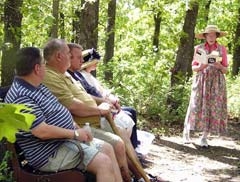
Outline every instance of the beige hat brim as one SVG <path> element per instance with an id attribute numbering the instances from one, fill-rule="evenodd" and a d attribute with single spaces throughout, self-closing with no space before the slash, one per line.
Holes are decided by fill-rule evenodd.
<path id="1" fill-rule="evenodd" d="M 82 70 L 97 63 L 100 61 L 98 59 L 94 59 L 90 61 L 88 61 L 82 64 L 80 69 Z"/>
<path id="2" fill-rule="evenodd" d="M 89 49 L 85 50 L 82 51 L 82 56 L 84 57 L 89 54 Z"/>
<path id="3" fill-rule="evenodd" d="M 222 31 L 218 32 L 214 31 L 209 31 L 211 32 L 204 32 L 197 34 L 195 34 L 195 38 L 200 39 L 205 39 L 204 33 L 205 34 L 213 32 L 219 33 L 219 36 L 217 38 L 223 37 L 223 36 L 227 35 L 227 33 Z"/>

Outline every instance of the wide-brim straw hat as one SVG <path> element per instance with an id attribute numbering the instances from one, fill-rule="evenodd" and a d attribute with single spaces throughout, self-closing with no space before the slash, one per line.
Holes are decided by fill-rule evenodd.
<path id="1" fill-rule="evenodd" d="M 93 65 L 99 62 L 101 57 L 98 52 L 94 49 L 89 49 L 82 51 L 83 60 L 84 60 L 83 64 L 81 66 L 81 70 Z"/>
<path id="2" fill-rule="evenodd" d="M 212 33 L 210 32 L 215 32 L 219 34 L 220 35 L 217 37 L 222 37 L 226 35 L 228 33 L 221 31 L 220 30 L 216 25 L 208 25 L 202 33 L 196 34 L 195 35 L 196 38 L 201 39 L 205 39 L 205 34 Z"/>

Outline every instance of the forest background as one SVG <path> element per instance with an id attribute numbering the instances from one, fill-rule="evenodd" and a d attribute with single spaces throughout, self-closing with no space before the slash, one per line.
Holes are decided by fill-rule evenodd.
<path id="1" fill-rule="evenodd" d="M 85 49 L 96 48 L 102 56 L 102 60 L 95 75 L 100 79 L 120 97 L 121 104 L 135 107 L 142 121 L 138 125 L 150 120 L 163 125 L 176 124 L 182 125 L 187 109 L 193 75 L 191 64 L 195 45 L 202 42 L 194 38 L 194 34 L 202 31 L 209 24 L 215 24 L 223 31 L 229 33 L 224 37 L 217 40 L 228 48 L 229 70 L 226 76 L 227 81 L 229 118 L 240 118 L 240 99 L 239 95 L 240 81 L 239 71 L 240 65 L 240 0 L 150 0 L 70 0 L 46 0 L 42 1 L 34 0 L 2 0 L 0 4 L 0 62 L 1 86 L 6 86 L 11 84 L 14 74 L 14 54 L 20 47 L 33 46 L 41 48 L 51 38 L 61 38 L 71 42 L 80 43 Z M 147 129 L 156 134 L 162 134 L 162 128 L 154 127 Z"/>

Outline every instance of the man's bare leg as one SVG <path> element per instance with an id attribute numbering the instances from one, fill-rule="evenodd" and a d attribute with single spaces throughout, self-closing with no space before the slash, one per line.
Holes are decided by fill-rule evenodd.
<path id="1" fill-rule="evenodd" d="M 132 155 L 132 156 L 139 164 L 141 167 L 141 164 L 133 147 L 130 139 L 128 136 L 128 134 L 126 130 L 121 128 L 117 128 L 119 129 L 120 136 L 125 143 L 126 144 L 127 142 L 128 148 L 130 151 Z M 127 160 L 129 168 L 134 175 L 136 179 L 139 179 L 143 177 L 141 175 L 131 160 Z"/>
<path id="2" fill-rule="evenodd" d="M 115 153 L 118 163 L 121 173 L 122 177 L 124 182 L 131 182 L 131 177 L 129 173 L 128 163 L 127 162 L 127 158 L 126 154 L 125 145 L 122 140 L 120 141 L 119 141 L 115 144 L 113 148 L 114 148 Z"/>
<path id="3" fill-rule="evenodd" d="M 97 182 L 111 182 L 115 181 L 114 171 L 113 166 L 111 159 L 107 155 L 100 152 L 99 152 L 93 159 L 89 164 L 87 167 L 87 170 L 95 174 Z"/>
<path id="4" fill-rule="evenodd" d="M 113 181 L 118 182 L 122 182 L 122 178 L 119 166 L 118 165 L 118 164 L 113 148 L 111 145 L 105 142 L 102 147 L 101 152 L 102 152 L 110 157 L 111 161 L 112 160 L 114 172 L 115 180 Z"/>

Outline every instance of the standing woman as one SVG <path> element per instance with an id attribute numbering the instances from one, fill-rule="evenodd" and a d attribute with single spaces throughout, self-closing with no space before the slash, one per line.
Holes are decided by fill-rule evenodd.
<path id="1" fill-rule="evenodd" d="M 207 137 L 211 131 L 218 134 L 225 132 L 227 123 L 227 99 L 226 86 L 225 75 L 224 75 L 227 71 L 228 64 L 227 57 L 227 51 L 224 46 L 219 44 L 216 40 L 218 38 L 226 35 L 226 33 L 219 30 L 216 25 L 208 25 L 205 29 L 205 31 L 199 34 L 196 34 L 195 37 L 199 39 L 205 39 L 205 43 L 196 46 L 193 60 L 192 65 L 192 70 L 197 72 L 193 81 L 191 94 L 190 101 L 187 112 L 184 125 L 183 138 L 185 143 L 191 143 L 190 136 L 190 130 L 204 131 L 200 140 L 200 145 L 203 147 L 208 147 Z M 205 62 L 201 61 L 205 59 Z"/>

